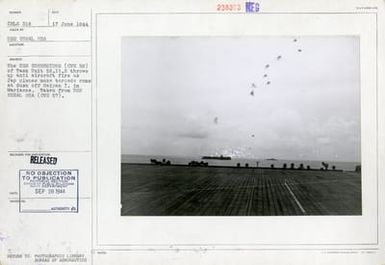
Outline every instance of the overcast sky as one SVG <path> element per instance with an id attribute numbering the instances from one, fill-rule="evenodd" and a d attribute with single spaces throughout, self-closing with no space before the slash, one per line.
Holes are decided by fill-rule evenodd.
<path id="1" fill-rule="evenodd" d="M 360 161 L 360 106 L 359 39 L 355 37 L 327 37 L 299 37 L 295 43 L 294 37 L 137 37 L 122 39 L 122 154 L 197 156 L 219 154 L 250 158 L 266 158 L 315 160 Z M 250 94 L 253 89 L 254 97 Z"/>

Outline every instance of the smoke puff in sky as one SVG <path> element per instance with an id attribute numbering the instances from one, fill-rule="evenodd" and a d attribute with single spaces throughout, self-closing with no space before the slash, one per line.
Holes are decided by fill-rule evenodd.
<path id="1" fill-rule="evenodd" d="M 314 160 L 360 161 L 360 105 L 359 38 L 346 36 L 302 37 L 295 43 L 292 37 L 127 37 L 122 39 L 122 154 L 197 156 L 219 154 L 250 158 L 266 158 Z"/>

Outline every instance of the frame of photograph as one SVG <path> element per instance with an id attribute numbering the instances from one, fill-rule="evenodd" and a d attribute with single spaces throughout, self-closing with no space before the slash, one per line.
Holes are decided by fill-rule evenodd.
<path id="1" fill-rule="evenodd" d="M 343 12 L 261 12 L 253 18 L 250 14 L 240 13 L 196 12 L 162 12 L 146 13 L 98 13 L 95 17 L 95 32 L 96 44 L 94 48 L 97 80 L 95 85 L 94 106 L 94 117 L 96 132 L 94 136 L 94 166 L 96 178 L 93 191 L 95 197 L 93 211 L 94 242 L 95 246 L 113 249 L 162 249 L 171 245 L 189 248 L 208 247 L 212 246 L 225 248 L 254 247 L 261 250 L 267 246 L 282 249 L 302 249 L 306 247 L 321 249 L 326 249 L 332 246 L 343 247 L 365 247 L 378 245 L 378 150 L 370 147 L 377 146 L 377 93 L 377 49 L 377 13 Z M 115 143 L 120 142 L 120 128 L 116 110 L 120 110 L 120 102 L 113 112 L 105 109 L 120 98 L 120 70 L 113 74 L 103 72 L 108 62 L 118 59 L 115 51 L 107 57 L 104 53 L 106 48 L 113 50 L 118 45 L 113 42 L 122 36 L 153 36 L 176 35 L 189 35 L 274 35 L 359 35 L 361 40 L 361 124 L 363 211 L 363 217 L 254 217 L 136 217 L 130 217 L 122 223 L 122 217 L 116 214 L 119 207 L 111 206 L 110 203 L 120 204 L 120 192 L 115 194 L 116 189 L 111 190 L 111 184 L 120 190 L 120 145 Z M 254 241 L 245 236 L 243 226 L 260 226 L 264 228 L 276 229 L 275 222 L 281 227 L 283 223 L 294 228 L 314 231 L 320 227 L 330 227 L 333 234 L 321 238 L 313 233 L 307 238 L 298 237 L 294 242 L 292 235 L 285 234 L 280 238 L 265 240 L 270 235 L 257 232 L 259 240 Z M 219 227 L 218 231 L 238 231 L 239 235 L 229 234 L 227 238 L 218 238 L 214 240 L 202 241 L 202 237 L 211 238 L 207 233 L 211 227 Z M 346 238 L 348 232 L 369 226 L 369 230 L 362 231 L 362 238 Z M 203 230 L 180 235 L 171 235 L 169 231 L 180 231 L 192 226 Z M 169 26 L 177 21 L 183 21 L 184 28 L 174 29 Z M 283 29 L 278 26 L 290 19 L 290 27 Z M 145 234 L 152 236 L 146 239 L 139 233 L 151 227 Z M 211 29 L 202 30 L 202 23 L 211 24 Z M 116 26 L 115 32 L 109 32 L 110 36 L 106 36 L 106 30 Z M 243 30 L 242 25 L 251 25 L 253 30 Z M 259 25 L 269 25 L 267 29 L 254 29 Z M 108 94 L 113 96 L 106 100 L 106 88 L 108 83 L 109 89 Z M 123 25 L 129 25 L 129 34 L 125 32 Z M 191 25 L 199 18 L 202 22 L 198 25 Z M 196 237 L 193 241 L 185 241 L 189 236 Z M 129 232 L 121 233 L 121 228 L 128 228 Z M 305 18 L 307 25 L 299 25 Z M 313 221 L 309 228 L 303 228 L 303 224 L 309 225 Z M 112 147 L 107 149 L 104 143 L 108 143 Z M 220 28 L 221 23 L 225 23 L 226 28 Z M 209 227 L 201 226 L 211 222 Z M 106 123 L 106 117 L 110 117 L 110 121 Z M 106 178 L 112 183 L 107 185 Z M 162 233 L 153 234 L 155 230 Z M 344 225 L 346 230 L 341 233 Z M 339 222 L 338 229 L 334 227 Z M 334 234 L 338 230 L 340 235 Z M 168 229 L 162 230 L 166 225 Z M 120 61 L 114 63 L 120 65 Z"/>

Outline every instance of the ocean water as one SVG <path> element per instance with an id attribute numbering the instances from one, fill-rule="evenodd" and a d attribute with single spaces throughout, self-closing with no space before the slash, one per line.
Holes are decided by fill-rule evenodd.
<path id="1" fill-rule="evenodd" d="M 191 161 L 204 161 L 209 163 L 209 165 L 222 166 L 236 166 L 238 162 L 243 167 L 247 162 L 249 165 L 249 167 L 256 167 L 258 162 L 258 167 L 269 167 L 273 164 L 275 168 L 282 168 L 283 164 L 286 163 L 289 169 L 291 163 L 295 163 L 295 168 L 299 167 L 300 164 L 304 164 L 305 169 L 308 164 L 312 169 L 318 169 L 322 167 L 322 161 L 318 161 L 305 160 L 301 161 L 297 160 L 277 160 L 257 159 L 237 158 L 233 158 L 230 160 L 204 160 L 200 157 L 165 156 L 153 155 L 152 156 L 144 155 L 131 155 L 122 154 L 121 157 L 121 163 L 150 163 L 150 159 L 156 159 L 160 161 L 163 159 L 170 160 L 171 164 L 175 164 L 186 165 Z M 330 161 L 323 161 L 329 164 L 329 168 L 330 170 L 334 164 L 338 170 L 350 171 L 354 171 L 356 166 L 361 164 L 358 162 L 352 162 Z"/>

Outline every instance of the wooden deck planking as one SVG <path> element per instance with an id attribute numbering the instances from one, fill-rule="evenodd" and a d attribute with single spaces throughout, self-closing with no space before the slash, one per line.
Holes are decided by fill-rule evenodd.
<path id="1" fill-rule="evenodd" d="M 306 215 L 361 215 L 361 179 L 360 174 L 353 172 L 328 172 L 297 170 L 277 170 L 249 168 L 199 168 L 166 166 L 122 164 L 121 198 L 122 208 L 122 215 L 166 216 L 178 216 L 186 215 L 191 216 L 247 216 L 304 215 L 285 185 L 286 182 L 298 201 L 306 211 Z"/>

